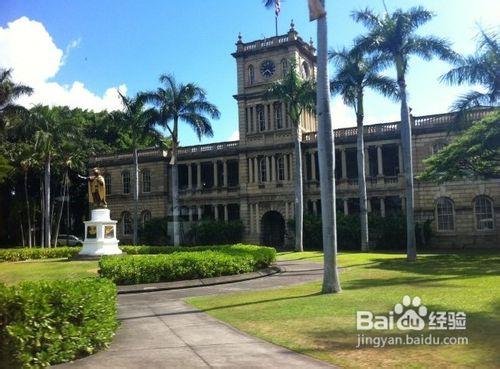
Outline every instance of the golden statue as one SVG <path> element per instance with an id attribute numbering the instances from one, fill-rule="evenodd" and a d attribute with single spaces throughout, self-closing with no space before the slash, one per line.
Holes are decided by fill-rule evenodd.
<path id="1" fill-rule="evenodd" d="M 101 174 L 98 168 L 94 168 L 92 171 L 93 175 L 86 177 L 78 175 L 83 179 L 88 179 L 88 187 L 89 203 L 94 205 L 95 208 L 107 207 L 106 196 L 106 187 L 104 178 Z"/>

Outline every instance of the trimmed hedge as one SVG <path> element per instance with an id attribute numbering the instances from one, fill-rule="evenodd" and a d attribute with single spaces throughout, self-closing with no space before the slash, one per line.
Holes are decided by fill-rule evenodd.
<path id="1" fill-rule="evenodd" d="M 47 248 L 20 248 L 0 249 L 0 261 L 7 261 L 11 262 L 29 260 L 39 259 L 58 258 L 65 258 L 72 257 L 78 254 L 81 249 L 80 247 L 73 247 L 63 246 L 65 247 Z"/>
<path id="2" fill-rule="evenodd" d="M 150 283 L 213 277 L 251 272 L 269 265 L 276 260 L 276 252 L 274 248 L 247 245 L 240 245 L 230 246 L 207 247 L 197 248 L 183 248 L 183 252 L 177 248 L 137 248 L 143 251 L 170 251 L 165 254 L 149 255 L 110 256 L 99 259 L 99 272 L 100 276 L 108 278 L 118 284 L 127 284 Z M 177 249 L 173 251 L 168 249 Z"/>
<path id="3" fill-rule="evenodd" d="M 96 278 L 89 278 L 76 281 L 71 280 L 26 282 L 10 288 L 0 283 L 0 366 L 7 368 L 31 368 L 44 367 L 52 364 L 70 361 L 93 353 L 109 344 L 118 325 L 116 317 L 116 287 L 110 280 Z"/>

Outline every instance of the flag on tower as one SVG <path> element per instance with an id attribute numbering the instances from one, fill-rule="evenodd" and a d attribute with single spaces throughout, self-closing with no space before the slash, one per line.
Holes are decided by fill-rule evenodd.
<path id="1" fill-rule="evenodd" d="M 275 15 L 278 16 L 281 10 L 280 5 L 280 0 L 275 0 Z"/>

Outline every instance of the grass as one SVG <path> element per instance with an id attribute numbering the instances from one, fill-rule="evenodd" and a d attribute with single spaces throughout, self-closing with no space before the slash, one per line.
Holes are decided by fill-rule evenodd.
<path id="1" fill-rule="evenodd" d="M 62 279 L 73 279 L 97 276 L 97 272 L 98 268 L 97 261 L 69 261 L 66 259 L 45 259 L 41 260 L 0 263 L 0 282 L 11 285 L 24 281 L 33 281 L 43 279 L 49 280 Z"/>
<path id="2" fill-rule="evenodd" d="M 320 282 L 248 293 L 238 293 L 220 296 L 209 296 L 190 298 L 189 302 L 213 316 L 249 333 L 291 349 L 346 368 L 372 368 L 376 367 L 393 368 L 489 368 L 500 367 L 500 357 L 498 353 L 500 342 L 500 253 L 471 252 L 455 254 L 422 254 L 414 264 L 406 262 L 404 255 L 387 253 L 340 253 L 339 260 L 343 292 L 339 294 L 320 295 Z M 430 311 L 465 311 L 467 315 L 467 331 L 444 331 L 447 335 L 468 336 L 469 345 L 395 346 L 380 348 L 366 347 L 356 348 L 358 339 L 355 323 L 356 310 L 369 310 L 377 314 L 387 314 L 404 295 L 419 296 Z M 278 259 L 322 262 L 322 254 L 318 252 L 281 253 Z M 386 336 L 394 333 L 383 331 L 380 335 Z"/>

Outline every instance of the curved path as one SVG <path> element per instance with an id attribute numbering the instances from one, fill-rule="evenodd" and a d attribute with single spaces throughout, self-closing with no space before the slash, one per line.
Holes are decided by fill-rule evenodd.
<path id="1" fill-rule="evenodd" d="M 186 297 L 281 287 L 320 279 L 322 275 L 322 266 L 313 262 L 278 262 L 283 272 L 271 276 L 228 284 L 144 293 L 119 295 L 119 317 L 122 323 L 109 349 L 92 356 L 57 366 L 57 368 L 127 369 L 144 368 L 186 369 L 209 368 L 245 369 L 256 368 L 316 369 L 333 367 L 327 364 L 248 335 L 214 318 L 182 301 Z"/>

